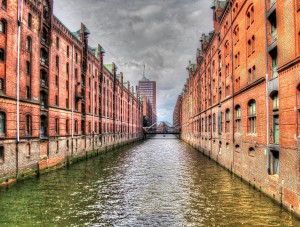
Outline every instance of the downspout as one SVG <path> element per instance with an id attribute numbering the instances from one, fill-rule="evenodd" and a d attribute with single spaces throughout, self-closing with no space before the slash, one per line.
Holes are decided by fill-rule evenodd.
<path id="1" fill-rule="evenodd" d="M 231 26 L 231 47 L 232 45 L 231 51 L 232 69 L 231 81 L 232 83 L 232 127 L 232 144 L 233 148 L 232 157 L 231 171 L 233 171 L 235 160 L 235 136 L 234 127 L 235 129 L 234 112 L 235 105 L 234 98 L 235 98 L 234 91 L 235 93 L 234 84 L 234 63 L 233 48 L 234 44 L 233 37 L 233 31 L 232 24 L 233 26 L 232 8 L 232 1 L 229 3 L 231 4 L 230 6 Z"/>
<path id="2" fill-rule="evenodd" d="M 93 107 L 92 114 L 92 128 L 93 144 L 93 152 L 94 150 L 94 142 L 95 126 L 95 121 L 94 123 L 95 115 L 95 98 L 94 100 L 95 94 L 94 95 L 95 91 L 94 76 L 95 78 L 94 69 L 94 62 L 92 65 L 92 109 Z"/>
<path id="3" fill-rule="evenodd" d="M 18 148 L 20 140 L 20 96 L 20 58 L 21 38 L 21 34 L 22 18 L 23 4 L 23 0 L 19 0 L 18 3 L 18 27 L 17 46 L 17 86 L 16 90 L 17 96 L 17 102 L 16 107 L 17 113 L 16 118 L 17 124 L 17 128 L 16 155 L 16 178 L 18 175 L 18 154 L 19 150 Z"/>
<path id="4" fill-rule="evenodd" d="M 72 82 L 71 91 L 72 105 L 71 120 L 72 124 L 71 122 L 71 140 L 72 138 L 71 144 L 72 148 L 71 149 L 71 154 L 73 154 L 73 150 L 74 146 L 73 142 L 74 136 L 74 105 L 75 100 L 74 91 L 75 93 L 74 88 L 75 84 L 74 77 L 74 69 L 75 71 L 74 66 L 74 43 L 72 46 Z"/>
<path id="5" fill-rule="evenodd" d="M 107 95 L 108 97 L 108 83 L 107 85 L 108 80 L 109 79 L 105 78 L 105 86 L 106 84 L 105 91 L 105 142 L 107 145 L 107 108 L 108 100 L 106 99 L 108 99 Z"/>
<path id="6" fill-rule="evenodd" d="M 267 173 L 269 173 L 269 155 L 270 135 L 270 125 L 269 106 L 268 87 L 268 80 L 269 82 L 268 75 L 268 66 L 269 68 L 268 59 L 268 54 L 267 50 L 268 40 L 267 19 L 267 8 L 266 0 L 264 2 L 264 8 L 265 14 L 264 12 L 265 18 L 264 16 L 265 22 L 265 37 L 266 49 L 265 47 L 266 53 L 266 74 L 265 78 L 266 82 L 266 112 L 267 128 L 266 126 L 267 133 L 266 131 L 267 139 L 267 153 L 266 151 L 267 159 Z"/>

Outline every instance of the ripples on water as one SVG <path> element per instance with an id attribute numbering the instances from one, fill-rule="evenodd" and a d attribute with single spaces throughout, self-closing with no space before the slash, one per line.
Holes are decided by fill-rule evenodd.
<path id="1" fill-rule="evenodd" d="M 0 190 L 0 225 L 45 226 L 53 225 L 62 226 L 201 226 L 300 226 L 300 222 L 279 207 L 268 198 L 246 185 L 219 166 L 186 144 L 176 139 L 161 138 L 163 139 L 150 139 L 126 149 L 113 152 L 76 164 L 64 169 L 44 175 L 39 179 L 33 179 L 22 182 L 7 190 Z"/>

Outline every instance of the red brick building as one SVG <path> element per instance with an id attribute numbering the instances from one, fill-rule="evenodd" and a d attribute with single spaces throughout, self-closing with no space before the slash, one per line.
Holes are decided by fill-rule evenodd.
<path id="1" fill-rule="evenodd" d="M 300 182 L 299 178 L 300 162 L 299 148 L 300 100 L 300 1 L 270 0 L 232 0 L 230 1 L 216 1 L 212 3 L 214 26 L 214 30 L 210 33 L 201 37 L 201 47 L 197 52 L 196 65 L 190 64 L 188 70 L 189 76 L 184 88 L 182 98 L 182 139 L 191 144 L 230 170 L 286 207 L 300 214 Z"/>
<path id="2" fill-rule="evenodd" d="M 139 96 L 133 89 L 128 82 L 123 82 L 123 73 L 117 74 L 117 68 L 115 64 L 103 66 L 104 49 L 99 45 L 94 48 L 89 46 L 88 41 L 90 32 L 83 23 L 77 32 L 70 32 L 53 13 L 53 1 L 47 0 L 2 0 L 0 8 L 0 182 L 6 179 L 18 177 L 23 174 L 37 169 L 37 165 L 41 168 L 49 167 L 101 149 L 106 146 L 128 142 L 141 138 L 142 134 L 142 108 Z"/>
<path id="3" fill-rule="evenodd" d="M 181 128 L 182 114 L 182 97 L 180 96 L 178 96 L 175 107 L 173 113 L 173 125 L 175 132 L 181 132 Z"/>

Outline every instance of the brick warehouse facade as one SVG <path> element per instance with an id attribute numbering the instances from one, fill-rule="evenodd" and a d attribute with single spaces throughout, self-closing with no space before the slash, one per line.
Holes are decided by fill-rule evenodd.
<path id="1" fill-rule="evenodd" d="M 123 81 L 123 73 L 118 74 L 116 64 L 103 65 L 104 50 L 99 44 L 95 49 L 88 45 L 89 30 L 82 23 L 80 29 L 76 32 L 70 32 L 53 14 L 53 0 L 2 0 L 0 8 L 0 183 L 9 179 L 23 176 L 27 173 L 51 167 L 100 150 L 108 146 L 114 146 L 137 140 L 142 138 L 142 104 L 138 94 L 128 82 Z"/>
<path id="2" fill-rule="evenodd" d="M 182 97 L 182 139 L 207 155 L 289 209 L 300 215 L 300 101 L 300 1 L 270 0 L 233 0 L 229 1 L 212 1 L 214 30 L 207 35 L 203 34 L 201 38 L 201 47 L 197 52 L 196 64 L 190 64 L 188 68 L 189 76 L 184 86 Z"/>

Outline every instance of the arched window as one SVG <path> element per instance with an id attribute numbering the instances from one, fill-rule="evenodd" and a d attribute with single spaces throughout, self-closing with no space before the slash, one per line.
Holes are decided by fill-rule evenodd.
<path id="1" fill-rule="evenodd" d="M 30 115 L 26 115 L 26 121 L 25 130 L 26 136 L 28 136 L 32 135 L 32 117 Z"/>
<path id="2" fill-rule="evenodd" d="M 0 136 L 5 136 L 6 130 L 6 114 L 4 112 L 0 112 Z"/>
<path id="3" fill-rule="evenodd" d="M 5 53 L 4 49 L 0 48 L 0 61 L 4 62 L 5 60 Z"/>
<path id="4" fill-rule="evenodd" d="M 234 44 L 236 44 L 239 40 L 239 28 L 238 24 L 235 28 L 233 34 L 234 32 Z"/>
<path id="5" fill-rule="evenodd" d="M 225 115 L 226 120 L 225 118 L 226 122 L 226 128 L 225 126 L 226 133 L 230 132 L 230 111 L 231 110 L 227 109 Z"/>
<path id="6" fill-rule="evenodd" d="M 279 144 L 279 111 L 279 105 L 278 92 L 275 92 L 272 96 L 272 102 L 273 124 L 273 142 L 275 144 Z"/>
<path id="7" fill-rule="evenodd" d="M 32 28 L 32 14 L 30 13 L 28 13 L 28 27 L 31 28 Z"/>
<path id="8" fill-rule="evenodd" d="M 251 4 L 248 9 L 246 13 L 246 23 L 248 29 L 254 21 L 254 9 L 253 4 Z"/>
<path id="9" fill-rule="evenodd" d="M 29 52 L 31 52 L 32 45 L 31 38 L 29 37 L 27 37 L 26 42 L 26 50 Z"/>
<path id="10" fill-rule="evenodd" d="M 7 0 L 2 0 L 2 6 L 1 4 L 2 9 L 6 10 L 7 8 Z"/>
<path id="11" fill-rule="evenodd" d="M 237 105 L 235 108 L 236 113 L 235 117 L 236 127 L 236 132 L 241 132 L 241 109 L 240 105 Z"/>
<path id="12" fill-rule="evenodd" d="M 253 100 L 251 100 L 248 105 L 249 111 L 249 118 L 248 116 L 249 122 L 249 133 L 253 133 L 252 134 L 256 133 L 256 102 Z"/>
<path id="13" fill-rule="evenodd" d="M 0 33 L 6 34 L 6 22 L 4 20 L 0 20 Z"/>

